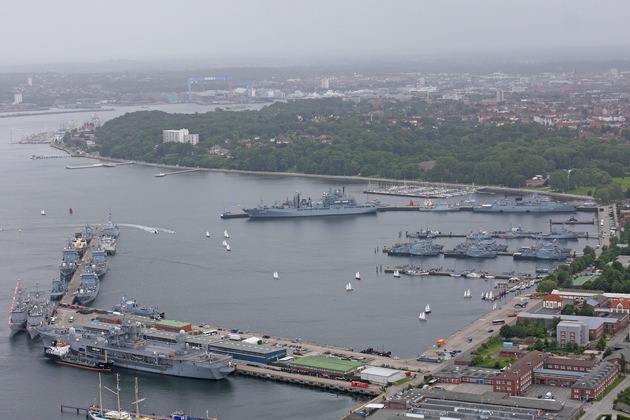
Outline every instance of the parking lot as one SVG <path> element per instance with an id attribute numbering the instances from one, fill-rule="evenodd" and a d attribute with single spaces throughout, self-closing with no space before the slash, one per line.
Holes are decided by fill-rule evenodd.
<path id="1" fill-rule="evenodd" d="M 568 387 L 562 387 L 539 385 L 531 385 L 528 389 L 523 396 L 531 398 L 536 398 L 540 395 L 543 399 L 548 392 L 552 392 L 551 393 L 554 399 L 561 401 L 565 401 L 570 400 L 571 389 Z"/>

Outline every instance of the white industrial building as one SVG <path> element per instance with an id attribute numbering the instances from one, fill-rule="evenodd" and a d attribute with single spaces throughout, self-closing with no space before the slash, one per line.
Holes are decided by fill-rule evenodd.
<path id="1" fill-rule="evenodd" d="M 385 385 L 389 383 L 393 383 L 405 377 L 405 372 L 397 370 L 390 369 L 377 367 L 368 367 L 361 371 L 361 381 L 368 381 L 372 383 Z"/>
<path id="2" fill-rule="evenodd" d="M 188 129 L 183 129 L 179 130 L 163 130 L 163 143 L 172 142 L 185 143 L 189 143 L 193 145 L 197 145 L 199 141 L 199 134 L 189 134 Z"/>

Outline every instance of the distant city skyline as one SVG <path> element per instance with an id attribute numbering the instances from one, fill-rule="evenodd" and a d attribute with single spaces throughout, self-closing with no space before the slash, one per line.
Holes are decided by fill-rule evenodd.
<path id="1" fill-rule="evenodd" d="M 130 2 L 114 0 L 48 2 L 39 0 L 12 3 L 5 11 L 0 35 L 4 41 L 0 45 L 3 66 L 55 63 L 90 63 L 117 60 L 147 61 L 170 60 L 203 60 L 212 66 L 265 63 L 275 60 L 293 63 L 320 57 L 380 58 L 384 55 L 406 57 L 433 55 L 444 56 L 475 52 L 515 54 L 519 52 L 544 51 L 550 54 L 583 49 L 595 50 L 630 46 L 630 29 L 624 19 L 630 15 L 630 2 L 619 0 L 590 1 L 572 0 L 513 2 L 498 0 L 480 0 L 424 1 L 396 0 L 385 2 L 371 0 L 321 1 L 316 2 L 279 0 L 262 1 L 240 0 L 219 3 L 198 1 L 181 2 L 137 0 Z M 626 60 L 630 55 L 626 53 L 616 58 Z"/>

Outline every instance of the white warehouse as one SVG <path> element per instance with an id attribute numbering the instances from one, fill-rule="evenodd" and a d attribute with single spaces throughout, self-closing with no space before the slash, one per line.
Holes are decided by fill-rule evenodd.
<path id="1" fill-rule="evenodd" d="M 405 377 L 405 372 L 397 370 L 390 369 L 377 367 L 368 367 L 361 371 L 361 381 L 368 381 L 372 383 L 385 385 L 389 383 L 393 383 Z"/>

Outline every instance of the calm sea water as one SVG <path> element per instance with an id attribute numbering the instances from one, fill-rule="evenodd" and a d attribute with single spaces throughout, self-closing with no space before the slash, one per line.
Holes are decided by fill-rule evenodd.
<path id="1" fill-rule="evenodd" d="M 296 189 L 304 196 L 319 197 L 328 187 L 345 185 L 327 180 L 205 172 L 155 178 L 158 169 L 136 165 L 68 171 L 64 166 L 94 163 L 87 159 L 28 159 L 33 154 L 59 154 L 48 146 L 10 144 L 28 133 L 55 128 L 68 121 L 88 121 L 90 113 L 71 114 L 0 118 L 0 295 L 0 307 L 8 311 L 16 278 L 28 289 L 48 289 L 57 269 L 65 240 L 87 222 L 94 224 L 105 220 L 110 209 L 117 224 L 155 227 L 161 232 L 156 235 L 132 226 L 123 226 L 117 250 L 93 307 L 109 308 L 124 295 L 165 311 L 168 318 L 215 325 L 360 349 L 371 347 L 383 349 L 401 357 L 412 357 L 490 310 L 492 305 L 477 298 L 464 300 L 461 295 L 468 288 L 475 297 L 492 288 L 492 282 L 445 277 L 398 278 L 377 272 L 377 268 L 409 263 L 457 270 L 474 269 L 492 272 L 534 272 L 535 262 L 514 262 L 508 256 L 486 261 L 456 260 L 433 257 L 411 259 L 389 257 L 376 250 L 403 240 L 399 235 L 429 226 L 440 231 L 463 233 L 478 230 L 503 230 L 522 225 L 524 229 L 547 231 L 550 216 L 398 212 L 351 218 L 254 221 L 243 219 L 221 220 L 218 213 L 290 197 Z M 240 377 L 217 382 L 182 379 L 122 371 L 122 399 L 127 408 L 133 399 L 133 378 L 138 376 L 142 395 L 147 397 L 143 411 L 165 414 L 181 408 L 200 416 L 207 412 L 222 419 L 337 418 L 359 405 L 349 396 Z M 98 391 L 98 375 L 45 362 L 41 342 L 20 334 L 10 339 L 7 323 L 0 324 L 0 398 L 5 418 L 69 418 L 75 415 L 58 413 L 60 403 L 81 406 L 94 402 Z M 428 302 L 433 310 L 430 322 L 418 324 L 417 315 Z M 346 191 L 363 200 L 363 184 L 345 184 Z M 174 112 L 205 111 L 194 105 L 162 108 Z M 100 112 L 101 121 L 134 109 Z M 224 230 L 229 232 L 230 253 L 221 246 Z M 381 197 L 382 201 L 394 204 L 406 203 L 408 199 Z M 589 242 L 582 240 L 567 245 L 579 251 Z M 442 239 L 447 249 L 456 245 L 461 239 Z M 510 241 L 510 250 L 532 241 Z M 344 292 L 347 281 L 354 282 L 354 293 Z M 109 374 L 103 380 L 111 388 L 116 380 Z M 588 225 L 578 228 L 595 234 L 596 227 Z M 360 283 L 353 280 L 357 270 L 363 275 Z M 114 406 L 114 396 L 104 395 L 110 406 Z M 279 271 L 279 280 L 271 278 L 274 271 Z M 492 201 L 488 195 L 476 199 Z"/>

